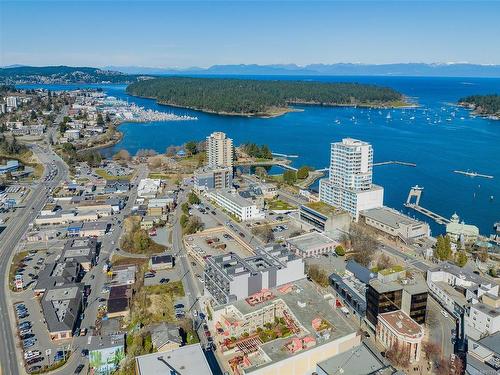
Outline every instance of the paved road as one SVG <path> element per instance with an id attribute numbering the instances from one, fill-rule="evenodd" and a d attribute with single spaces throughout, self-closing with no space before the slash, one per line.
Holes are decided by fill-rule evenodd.
<path id="1" fill-rule="evenodd" d="M 53 180 L 45 182 L 39 184 L 33 189 L 25 202 L 25 207 L 16 211 L 16 218 L 9 221 L 9 225 L 0 235 L 0 274 L 4 274 L 4 286 L 3 293 L 0 293 L 0 332 L 2 339 L 2 348 L 0 351 L 0 356 L 1 372 L 3 375 L 25 373 L 22 364 L 21 352 L 16 347 L 15 332 L 11 329 L 15 321 L 14 312 L 9 302 L 9 296 L 10 294 L 8 277 L 10 264 L 16 248 L 28 228 L 29 224 L 47 201 L 48 197 L 48 190 L 58 185 L 61 181 L 67 177 L 68 173 L 66 164 L 54 153 L 46 149 L 43 150 L 37 146 L 33 146 L 32 150 L 38 157 L 41 163 L 46 166 L 52 162 L 54 162 L 58 172 Z M 45 168 L 43 177 L 47 176 L 48 168 Z"/>

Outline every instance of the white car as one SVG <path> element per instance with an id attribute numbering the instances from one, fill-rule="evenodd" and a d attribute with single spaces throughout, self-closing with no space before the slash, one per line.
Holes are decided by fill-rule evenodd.
<path id="1" fill-rule="evenodd" d="M 24 353 L 24 359 L 28 360 L 29 359 L 34 358 L 41 355 L 41 352 L 37 350 L 33 350 L 35 351 L 28 351 Z"/>
<path id="2" fill-rule="evenodd" d="M 448 318 L 448 314 L 445 310 L 441 310 L 441 314 L 446 318 Z"/>

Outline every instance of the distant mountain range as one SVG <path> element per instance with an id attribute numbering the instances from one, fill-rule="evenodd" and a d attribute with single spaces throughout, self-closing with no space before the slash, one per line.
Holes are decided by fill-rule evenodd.
<path id="1" fill-rule="evenodd" d="M 166 75 L 229 75 L 252 76 L 264 75 L 289 76 L 401 76 L 456 77 L 500 77 L 500 65 L 482 65 L 461 63 L 447 64 L 431 64 L 417 63 L 395 64 L 383 64 L 379 65 L 367 64 L 338 63 L 340 64 L 315 64 L 300 66 L 294 64 L 282 65 L 260 65 L 252 64 L 230 65 L 215 65 L 208 68 L 191 67 L 187 68 L 160 68 L 129 66 L 109 66 L 101 68 L 87 67 L 51 66 L 39 67 L 16 65 L 7 66 L 0 68 L 0 84 L 57 84 L 80 83 L 114 83 L 129 84 L 147 77 Z"/>
<path id="2" fill-rule="evenodd" d="M 158 68 L 131 66 L 107 66 L 106 69 L 118 71 L 129 74 L 168 75 L 272 75 L 304 75 L 359 76 L 423 76 L 464 77 L 500 77 L 500 65 L 485 65 L 462 63 L 435 64 L 415 63 L 382 64 L 378 65 L 371 64 L 337 63 L 339 64 L 315 64 L 300 66 L 294 64 L 262 65 L 251 64 L 229 65 L 214 65 L 208 68 L 193 67 L 189 68 Z"/>

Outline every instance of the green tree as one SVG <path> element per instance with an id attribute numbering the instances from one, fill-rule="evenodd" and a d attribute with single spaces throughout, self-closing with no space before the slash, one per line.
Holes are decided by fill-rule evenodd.
<path id="1" fill-rule="evenodd" d="M 97 121 L 97 125 L 102 126 L 105 124 L 104 121 L 103 117 L 101 113 L 98 113 L 96 123 Z"/>
<path id="2" fill-rule="evenodd" d="M 296 182 L 297 178 L 297 175 L 295 171 L 291 170 L 286 170 L 283 174 L 283 181 L 288 184 L 291 185 L 292 185 Z"/>
<path id="3" fill-rule="evenodd" d="M 184 214 L 187 215 L 189 214 L 189 204 L 186 202 L 185 202 L 181 205 L 181 209 Z"/>
<path id="4" fill-rule="evenodd" d="M 181 215 L 180 219 L 180 223 L 181 227 L 183 227 L 184 228 L 187 224 L 189 220 L 189 218 L 186 214 L 182 214 L 184 215 Z"/>
<path id="5" fill-rule="evenodd" d="M 197 143 L 194 141 L 190 141 L 186 143 L 184 147 L 187 153 L 191 155 L 195 155 L 197 152 Z"/>
<path id="6" fill-rule="evenodd" d="M 301 179 L 302 180 L 306 179 L 309 175 L 310 167 L 306 166 L 303 166 L 299 168 L 297 172 L 297 179 Z"/>
<path id="7" fill-rule="evenodd" d="M 346 253 L 344 247 L 341 245 L 337 245 L 335 249 L 336 254 L 339 256 L 344 256 Z"/>
<path id="8" fill-rule="evenodd" d="M 457 252 L 455 262 L 459 267 L 462 267 L 466 265 L 468 259 L 467 256 L 466 252 L 463 250 L 461 250 Z"/>
<path id="9" fill-rule="evenodd" d="M 434 253 L 434 257 L 440 260 L 449 260 L 451 257 L 452 253 L 451 246 L 451 242 L 449 236 L 444 236 L 444 237 L 441 235 L 437 237 L 437 241 L 435 247 Z"/>
<path id="10" fill-rule="evenodd" d="M 197 195 L 193 192 L 190 192 L 188 196 L 188 200 L 189 204 L 193 205 L 194 204 L 200 204 L 201 202 L 201 201 Z"/>

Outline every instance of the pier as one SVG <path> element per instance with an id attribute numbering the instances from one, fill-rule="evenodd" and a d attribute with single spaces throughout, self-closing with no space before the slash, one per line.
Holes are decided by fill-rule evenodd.
<path id="1" fill-rule="evenodd" d="M 275 165 L 280 167 L 284 169 L 291 170 L 296 172 L 298 169 L 287 164 L 281 163 L 276 163 Z"/>
<path id="2" fill-rule="evenodd" d="M 492 179 L 495 177 L 491 175 L 482 174 L 475 172 L 463 171 L 459 170 L 455 170 L 452 172 L 459 174 L 465 175 L 471 177 L 480 177 L 485 178 Z"/>
<path id="3" fill-rule="evenodd" d="M 383 161 L 385 162 L 381 162 L 373 163 L 373 166 L 390 165 L 392 164 L 399 165 L 407 166 L 412 167 L 416 167 L 416 163 L 400 161 Z"/>
<path id="4" fill-rule="evenodd" d="M 272 152 L 272 155 L 275 156 L 287 158 L 298 158 L 298 155 L 290 155 L 278 153 Z"/>
<path id="5" fill-rule="evenodd" d="M 437 223 L 443 225 L 450 223 L 450 220 L 421 206 L 420 205 L 420 200 L 423 189 L 417 185 L 411 188 L 406 201 L 405 206 L 414 210 L 432 219 Z M 411 203 L 413 198 L 415 198 L 415 203 Z"/>

